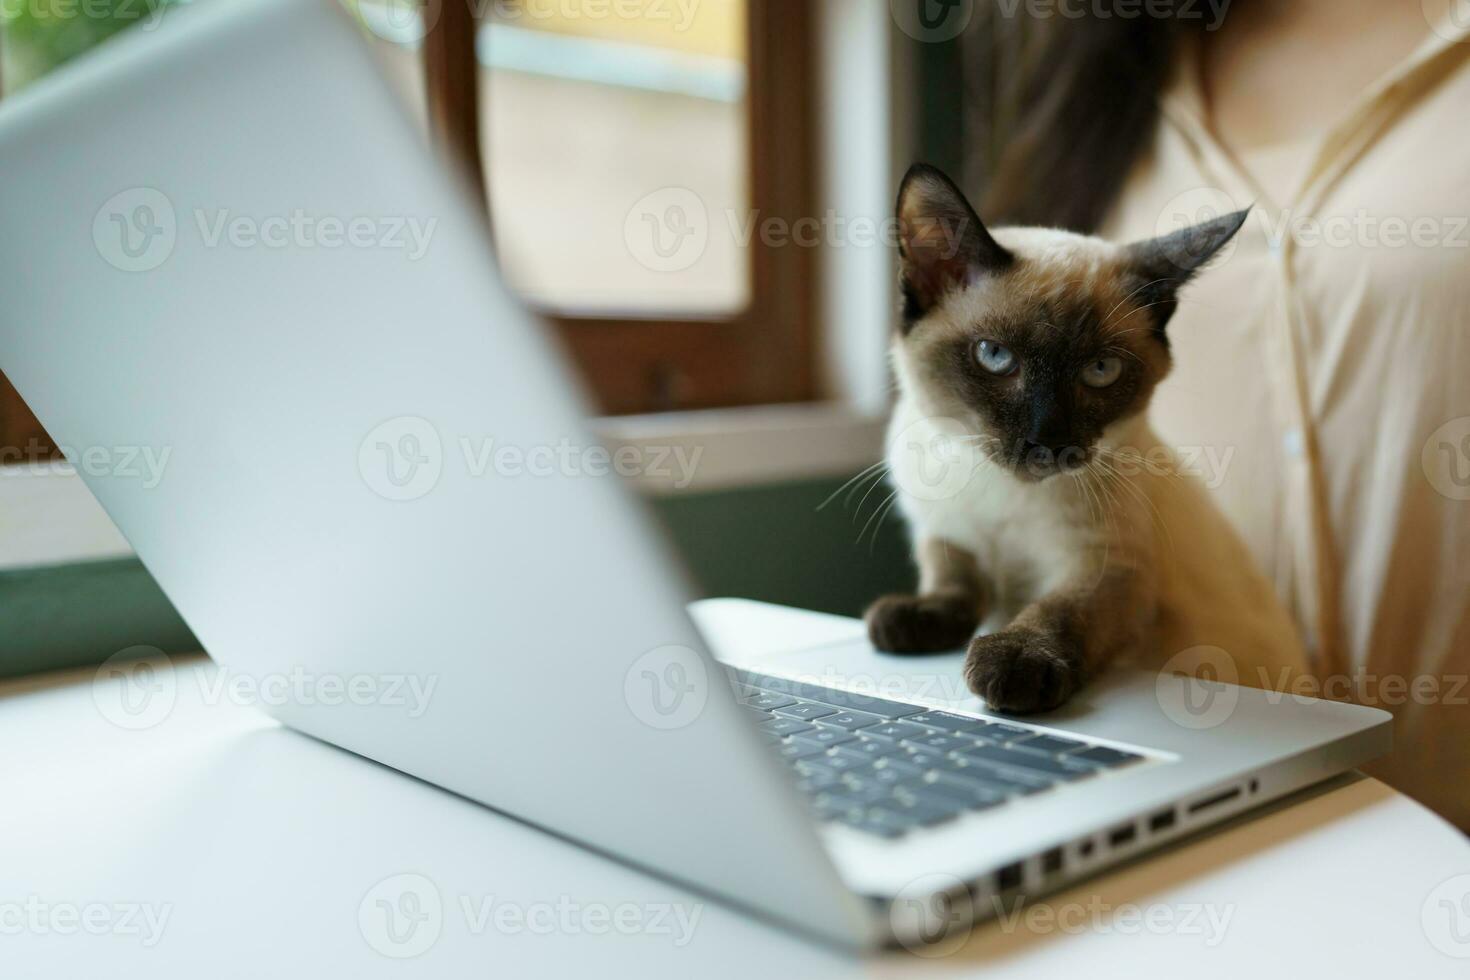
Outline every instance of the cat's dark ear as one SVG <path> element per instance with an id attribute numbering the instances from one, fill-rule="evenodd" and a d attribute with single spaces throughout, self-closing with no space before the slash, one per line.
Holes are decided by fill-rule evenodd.
<path id="1" fill-rule="evenodd" d="M 1125 264 L 1137 285 L 1134 295 L 1153 317 L 1156 331 L 1161 335 L 1177 307 L 1177 292 L 1230 241 L 1243 225 L 1250 211 L 1248 207 L 1179 230 L 1166 235 L 1125 246 L 1123 251 Z"/>
<path id="2" fill-rule="evenodd" d="M 994 240 L 961 191 L 942 171 L 922 163 L 911 166 L 900 186 L 896 209 L 904 301 L 903 328 L 905 333 L 950 290 L 968 284 L 984 274 L 1002 271 L 1013 263 L 1015 257 Z"/>

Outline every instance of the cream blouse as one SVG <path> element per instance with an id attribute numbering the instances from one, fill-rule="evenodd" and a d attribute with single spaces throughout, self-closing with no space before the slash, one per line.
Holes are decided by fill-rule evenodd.
<path id="1" fill-rule="evenodd" d="M 1395 754 L 1369 770 L 1470 830 L 1470 328 L 1470 25 L 1445 21 L 1413 55 L 1359 97 L 1351 112 L 1311 140 L 1235 159 L 1210 135 L 1189 56 L 1167 94 L 1155 142 L 1134 172 L 1103 235 L 1122 240 L 1147 237 L 1254 202 L 1253 214 L 1233 245 L 1189 288 L 1169 328 L 1176 368 L 1154 398 L 1153 423 L 1166 442 L 1181 448 L 1270 578 L 1301 631 L 1316 676 L 1303 692 L 1375 705 L 1395 714 Z"/>

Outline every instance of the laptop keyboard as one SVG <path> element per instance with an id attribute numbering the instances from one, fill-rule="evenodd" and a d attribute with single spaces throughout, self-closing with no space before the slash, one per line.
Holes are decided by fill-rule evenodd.
<path id="1" fill-rule="evenodd" d="M 873 835 L 894 839 L 918 828 L 937 826 L 967 813 L 998 807 L 1016 799 L 1143 760 L 1141 755 L 1008 723 L 996 722 L 739 670 L 736 675 L 744 706 L 758 717 L 759 727 L 793 768 L 820 821 L 841 823 Z"/>

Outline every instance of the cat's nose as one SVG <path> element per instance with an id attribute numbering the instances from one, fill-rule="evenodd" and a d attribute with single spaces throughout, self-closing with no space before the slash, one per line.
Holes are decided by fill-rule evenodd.
<path id="1" fill-rule="evenodd" d="M 1069 444 L 1041 442 L 1028 439 L 1023 441 L 1023 458 L 1029 466 L 1047 471 L 1055 469 L 1074 469 L 1081 463 L 1084 453 L 1080 448 Z"/>
<path id="2" fill-rule="evenodd" d="M 1049 458 L 1054 458 L 1062 454 L 1068 447 L 1064 445 L 1058 445 L 1026 439 L 1023 443 L 1023 454 L 1028 458 L 1044 459 Z"/>

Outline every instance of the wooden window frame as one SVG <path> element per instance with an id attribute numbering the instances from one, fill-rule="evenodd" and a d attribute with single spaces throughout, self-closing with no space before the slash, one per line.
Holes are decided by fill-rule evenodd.
<path id="1" fill-rule="evenodd" d="M 782 247 L 763 242 L 757 233 L 748 246 L 751 298 L 746 308 L 730 316 L 649 315 L 645 313 L 580 315 L 543 307 L 535 309 L 554 328 L 589 387 L 601 412 L 611 415 L 805 401 L 817 398 L 814 367 L 817 263 L 814 249 L 788 242 Z M 747 139 L 750 207 L 762 222 L 772 217 L 790 224 L 813 213 L 815 156 L 813 97 L 814 5 L 798 0 L 746 0 L 748 28 Z M 450 2 L 424 45 L 428 113 L 435 140 L 455 167 L 468 174 L 483 175 L 475 24 L 466 4 Z M 483 179 L 477 179 L 476 190 L 486 196 Z"/>
<path id="2" fill-rule="evenodd" d="M 535 310 L 554 327 L 593 395 L 598 411 L 611 415 L 810 401 L 817 397 L 814 363 L 818 263 L 813 249 L 792 243 L 776 248 L 755 235 L 748 246 L 751 299 L 744 310 L 729 316 L 576 315 L 545 308 Z M 814 6 L 802 0 L 747 0 L 748 26 L 747 140 L 750 207 L 762 221 L 773 217 L 791 224 L 813 213 L 816 140 L 813 108 Z M 476 23 L 469 3 L 447 1 L 423 48 L 430 129 L 445 157 L 486 205 L 479 100 L 480 69 L 476 50 Z M 13 386 L 0 375 L 0 448 L 56 456 L 55 446 Z"/>

